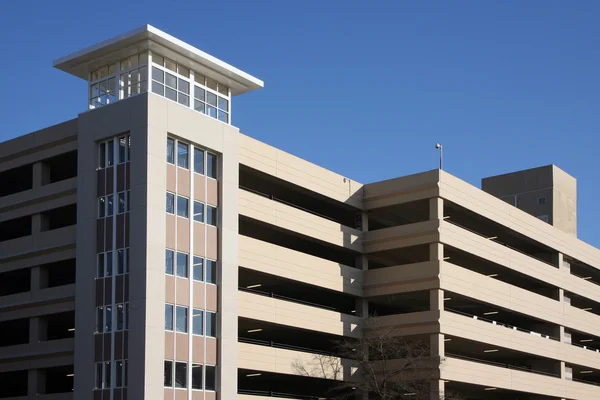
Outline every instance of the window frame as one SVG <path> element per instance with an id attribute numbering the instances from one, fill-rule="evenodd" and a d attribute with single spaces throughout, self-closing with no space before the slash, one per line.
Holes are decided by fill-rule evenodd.
<path id="1" fill-rule="evenodd" d="M 175 321 L 174 332 L 187 334 L 189 330 L 188 328 L 189 318 L 189 314 L 188 307 L 175 305 Z M 185 318 L 185 323 L 181 325 L 182 326 L 181 330 L 179 321 L 180 318 Z M 184 315 L 180 316 L 179 312 L 180 310 L 184 311 Z"/>
<path id="2" fill-rule="evenodd" d="M 176 197 L 177 197 L 175 193 L 167 191 L 166 194 L 166 205 L 165 209 L 167 214 L 176 215 Z M 171 196 L 172 200 L 171 205 L 172 203 L 172 211 L 169 211 L 169 196 Z"/>
<path id="3" fill-rule="evenodd" d="M 175 266 L 175 276 L 177 277 L 184 278 L 188 278 L 189 276 L 189 268 L 190 254 L 188 253 L 176 251 Z M 181 275 L 179 271 L 180 263 L 179 264 L 179 259 L 180 255 L 185 257 L 185 275 Z"/>
<path id="4" fill-rule="evenodd" d="M 176 251 L 174 250 L 166 247 L 165 252 L 165 274 L 174 276 L 175 272 L 176 256 L 175 257 Z M 170 270 L 171 272 L 170 273 L 168 269 L 168 265 L 167 261 L 168 261 L 167 253 L 171 253 L 171 261 Z"/>
<path id="5" fill-rule="evenodd" d="M 174 308 L 175 310 L 175 305 L 170 303 L 165 303 L 165 331 L 174 332 L 174 325 L 175 315 Z M 167 323 L 167 319 L 170 319 L 169 324 L 170 322 L 170 328 L 169 330 L 169 326 Z M 170 310 L 170 315 L 168 318 L 167 312 L 168 314 L 167 310 Z"/>
<path id="6" fill-rule="evenodd" d="M 177 195 L 176 198 L 176 207 L 175 205 L 176 211 L 176 215 L 179 217 L 189 219 L 189 212 L 190 200 L 188 197 L 184 196 Z M 185 212 L 185 215 L 181 215 L 179 214 L 180 208 L 180 201 L 181 201 L 185 200 L 185 207 L 181 209 L 183 210 L 184 208 Z"/>

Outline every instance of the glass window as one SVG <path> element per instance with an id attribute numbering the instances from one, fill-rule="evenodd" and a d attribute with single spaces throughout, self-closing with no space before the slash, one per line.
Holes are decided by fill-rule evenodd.
<path id="1" fill-rule="evenodd" d="M 216 226 L 217 224 L 217 208 L 213 206 L 207 205 L 207 210 L 206 223 L 210 225 Z"/>
<path id="2" fill-rule="evenodd" d="M 194 309 L 193 310 L 192 332 L 192 333 L 196 335 L 203 335 L 203 314 L 204 314 L 202 310 Z"/>
<path id="3" fill-rule="evenodd" d="M 176 101 L 177 101 L 177 91 L 168 87 L 165 87 L 165 97 L 171 100 Z"/>
<path id="4" fill-rule="evenodd" d="M 173 331 L 173 305 L 167 304 L 165 306 L 165 330 L 169 331 Z"/>
<path id="5" fill-rule="evenodd" d="M 118 162 L 121 163 L 127 162 L 126 161 L 126 137 L 122 137 L 118 139 L 119 145 L 119 158 Z"/>
<path id="6" fill-rule="evenodd" d="M 180 78 L 178 78 L 178 90 L 183 93 L 189 95 L 189 91 L 190 87 L 189 82 L 186 81 Z"/>
<path id="7" fill-rule="evenodd" d="M 216 337 L 216 327 L 217 323 L 216 318 L 216 313 L 208 312 L 207 310 L 206 315 L 206 336 L 215 337 Z"/>
<path id="8" fill-rule="evenodd" d="M 222 97 L 218 97 L 218 108 L 224 111 L 228 111 L 228 100 Z"/>
<path id="9" fill-rule="evenodd" d="M 168 250 L 167 248 L 166 253 L 166 258 L 165 262 L 166 268 L 166 274 L 173 275 L 174 273 L 174 251 L 172 250 Z"/>
<path id="10" fill-rule="evenodd" d="M 216 108 L 211 106 L 207 106 L 207 115 L 209 115 L 211 117 L 216 119 L 217 117 L 217 110 Z"/>
<path id="11" fill-rule="evenodd" d="M 124 329 L 125 323 L 125 318 L 126 318 L 123 304 L 118 304 L 117 307 L 117 331 L 120 331 Z"/>
<path id="12" fill-rule="evenodd" d="M 195 86 L 194 89 L 194 98 L 203 101 L 205 101 L 205 90 L 197 86 Z"/>
<path id="13" fill-rule="evenodd" d="M 177 306 L 176 309 L 176 331 L 178 332 L 187 333 L 187 317 L 188 309 L 185 307 Z"/>
<path id="14" fill-rule="evenodd" d="M 193 279 L 197 281 L 203 281 L 203 258 L 194 256 L 193 259 Z"/>
<path id="15" fill-rule="evenodd" d="M 204 174 L 204 151 L 200 150 L 201 149 L 194 148 L 194 172 L 201 174 Z"/>
<path id="16" fill-rule="evenodd" d="M 112 276 L 113 270 L 113 264 L 112 255 L 112 251 L 108 252 L 107 252 L 105 256 L 105 276 L 108 277 Z"/>
<path id="17" fill-rule="evenodd" d="M 176 213 L 175 212 L 175 207 L 174 202 L 175 204 L 175 198 L 174 194 L 170 193 L 166 193 L 166 212 L 172 214 Z"/>
<path id="18" fill-rule="evenodd" d="M 106 213 L 106 201 L 105 197 L 102 197 L 98 198 L 98 217 L 100 218 L 104 218 Z"/>
<path id="19" fill-rule="evenodd" d="M 202 390 L 203 369 L 201 364 L 192 364 L 192 389 L 195 389 Z"/>
<path id="20" fill-rule="evenodd" d="M 107 154 L 108 152 L 107 161 L 107 166 L 113 166 L 114 164 L 114 152 L 113 141 L 111 140 L 110 139 L 107 143 Z"/>
<path id="21" fill-rule="evenodd" d="M 180 65 L 178 65 L 178 73 L 181 75 L 187 77 L 185 78 L 189 78 L 190 74 L 190 70 Z"/>
<path id="22" fill-rule="evenodd" d="M 213 154 L 209 153 L 207 153 L 207 176 L 217 179 L 217 156 Z"/>
<path id="23" fill-rule="evenodd" d="M 97 307 L 96 314 L 96 332 L 98 333 L 102 333 L 104 329 L 104 308 L 102 307 Z"/>
<path id="24" fill-rule="evenodd" d="M 129 303 L 125 303 L 125 329 L 129 329 Z"/>
<path id="25" fill-rule="evenodd" d="M 187 388 L 187 363 L 181 362 L 176 362 L 175 365 L 175 388 Z"/>
<path id="26" fill-rule="evenodd" d="M 184 197 L 178 195 L 177 200 L 177 215 L 183 217 L 188 218 L 188 199 Z"/>
<path id="27" fill-rule="evenodd" d="M 217 119 L 223 122 L 228 123 L 228 114 L 226 112 L 219 110 L 218 111 L 218 115 Z"/>
<path id="28" fill-rule="evenodd" d="M 103 363 L 96 363 L 96 381 L 95 385 L 96 389 L 102 389 L 103 381 Z"/>
<path id="29" fill-rule="evenodd" d="M 214 366 L 207 366 L 209 365 L 205 366 L 206 376 L 206 380 L 205 389 L 208 390 L 216 390 L 216 367 Z"/>
<path id="30" fill-rule="evenodd" d="M 123 361 L 117 361 L 115 362 L 116 368 L 116 387 L 123 387 Z"/>
<path id="31" fill-rule="evenodd" d="M 127 190 L 126 193 L 126 198 L 125 196 L 126 204 L 126 211 L 129 212 L 130 210 L 131 199 L 130 194 L 130 190 Z"/>
<path id="32" fill-rule="evenodd" d="M 218 86 L 217 81 L 216 81 L 212 79 L 207 77 L 206 80 L 206 85 L 207 87 L 216 91 Z"/>
<path id="33" fill-rule="evenodd" d="M 188 168 L 188 145 L 184 143 L 178 142 L 178 156 L 177 165 L 184 168 Z"/>
<path id="34" fill-rule="evenodd" d="M 154 67 L 152 69 L 152 79 L 160 83 L 164 83 L 164 72 L 158 68 Z"/>
<path id="35" fill-rule="evenodd" d="M 183 277 L 187 277 L 188 258 L 188 254 L 179 252 L 177 254 L 177 259 L 176 272 L 177 276 Z"/>
<path id="36" fill-rule="evenodd" d="M 125 192 L 122 192 L 118 193 L 118 213 L 121 214 L 125 212 L 126 210 L 126 199 Z"/>
<path id="37" fill-rule="evenodd" d="M 164 61 L 164 67 L 174 72 L 177 72 L 177 64 L 173 61 L 169 59 L 165 58 Z"/>
<path id="38" fill-rule="evenodd" d="M 204 114 L 206 112 L 205 109 L 205 105 L 203 102 L 196 100 L 194 102 L 194 110 L 200 112 Z"/>
<path id="39" fill-rule="evenodd" d="M 111 362 L 105 362 L 104 365 L 104 388 L 110 388 L 111 386 Z"/>
<path id="40" fill-rule="evenodd" d="M 171 361 L 164 361 L 164 386 L 167 387 L 172 387 L 173 385 L 173 362 Z"/>
<path id="41" fill-rule="evenodd" d="M 174 139 L 170 138 L 167 138 L 167 162 L 173 164 L 174 164 L 174 149 L 175 143 Z"/>
<path id="42" fill-rule="evenodd" d="M 99 278 L 103 278 L 104 276 L 104 253 L 100 253 L 97 257 L 97 277 Z"/>
<path id="43" fill-rule="evenodd" d="M 210 260 L 206 260 L 206 282 L 209 283 L 216 284 L 217 274 L 217 265 L 216 261 Z"/>
<path id="44" fill-rule="evenodd" d="M 112 306 L 106 306 L 105 308 L 104 327 L 105 327 L 104 332 L 111 332 L 112 330 Z"/>
<path id="45" fill-rule="evenodd" d="M 113 215 L 113 195 L 108 195 L 107 198 L 107 211 L 106 215 L 110 217 L 111 216 Z"/>
<path id="46" fill-rule="evenodd" d="M 177 89 L 177 78 L 176 76 L 169 73 L 166 73 L 165 78 L 166 76 L 165 83 L 169 88 Z"/>
<path id="47" fill-rule="evenodd" d="M 200 202 L 194 201 L 194 221 L 199 222 L 204 222 L 204 204 Z"/>
<path id="48" fill-rule="evenodd" d="M 178 97 L 178 101 L 180 105 L 181 104 L 187 107 L 189 107 L 189 96 L 185 95 L 186 94 L 179 93 Z"/>
<path id="49" fill-rule="evenodd" d="M 100 169 L 105 168 L 106 164 L 106 142 L 105 144 L 104 142 L 99 144 L 99 161 L 98 165 Z"/>
<path id="50" fill-rule="evenodd" d="M 219 93 L 224 95 L 227 96 L 229 95 L 229 88 L 226 86 L 220 83 L 218 85 L 218 91 Z"/>
<path id="51" fill-rule="evenodd" d="M 195 82 L 201 84 L 201 85 L 205 85 L 205 77 L 202 75 L 196 72 L 195 71 L 194 78 Z"/>
<path id="52" fill-rule="evenodd" d="M 152 92 L 153 92 L 162 96 L 164 96 L 164 87 L 162 84 L 158 83 L 155 81 L 153 81 L 152 84 Z"/>
<path id="53" fill-rule="evenodd" d="M 117 252 L 117 274 L 123 274 L 125 271 L 125 249 L 119 249 Z"/>
<path id="54" fill-rule="evenodd" d="M 214 94 L 210 92 L 207 92 L 206 95 L 207 103 L 212 106 L 217 106 L 217 95 Z"/>

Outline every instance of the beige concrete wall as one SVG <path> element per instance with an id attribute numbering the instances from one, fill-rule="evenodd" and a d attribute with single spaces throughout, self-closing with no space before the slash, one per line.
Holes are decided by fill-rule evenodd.
<path id="1" fill-rule="evenodd" d="M 372 183 L 368 184 L 364 186 L 364 201 L 365 209 L 372 209 L 424 199 L 435 197 L 439 191 L 438 185 L 439 179 L 439 169 L 425 172 Z"/>
<path id="2" fill-rule="evenodd" d="M 354 316 L 302 304 L 277 299 L 246 292 L 238 291 L 239 316 L 241 317 L 315 331 L 328 333 L 341 336 L 360 337 L 360 330 L 361 318 Z"/>
<path id="3" fill-rule="evenodd" d="M 363 271 L 327 260 L 248 237 L 239 235 L 239 266 L 293 280 L 333 290 L 358 296 L 362 296 Z"/>
<path id="4" fill-rule="evenodd" d="M 148 116 L 149 136 L 157 138 L 155 157 L 148 163 L 156 164 L 155 171 L 149 170 L 149 174 L 153 173 L 159 176 L 152 184 L 152 196 L 157 199 L 156 214 L 160 216 L 162 222 L 151 223 L 150 229 L 156 229 L 161 236 L 160 242 L 153 243 L 162 254 L 155 257 L 152 265 L 156 264 L 156 279 L 161 285 L 161 290 L 157 293 L 162 293 L 150 307 L 148 312 L 159 318 L 160 326 L 148 337 L 149 343 L 155 340 L 164 343 L 164 250 L 165 246 L 164 229 L 165 220 L 164 201 L 166 186 L 166 138 L 168 134 L 205 147 L 220 155 L 219 193 L 215 196 L 211 187 L 208 188 L 209 204 L 220 198 L 218 241 L 220 245 L 218 252 L 219 263 L 218 284 L 218 307 L 219 313 L 218 342 L 219 394 L 220 398 L 234 398 L 237 394 L 237 339 L 238 237 L 238 148 L 239 132 L 236 128 L 194 111 L 156 95 L 149 94 Z M 162 384 L 164 349 L 150 349 L 146 351 L 157 353 L 156 359 L 145 367 L 152 370 L 146 372 L 147 380 L 156 386 L 151 393 L 163 394 Z M 216 258 L 216 254 L 206 254 Z"/>
<path id="5" fill-rule="evenodd" d="M 302 375 L 294 365 L 296 363 L 309 369 L 316 359 L 314 354 L 284 349 L 248 344 L 244 343 L 240 343 L 238 356 L 239 362 L 239 368 L 291 375 Z M 332 379 L 336 376 L 326 373 L 328 379 Z M 341 360 L 338 361 L 341 369 Z M 317 375 L 317 377 L 322 377 L 322 375 Z M 337 379 L 342 379 L 340 375 Z"/>
<path id="6" fill-rule="evenodd" d="M 370 270 L 364 272 L 364 296 L 369 297 L 400 293 L 428 290 L 440 287 L 439 272 L 440 274 L 439 260 L 395 266 Z"/>
<path id="7" fill-rule="evenodd" d="M 369 253 L 405 247 L 438 242 L 440 235 L 439 230 L 440 224 L 440 220 L 432 220 L 421 222 L 381 229 L 373 231 L 365 232 L 363 239 L 364 252 Z"/>
<path id="8" fill-rule="evenodd" d="M 333 172 L 245 135 L 239 134 L 239 163 L 263 172 L 333 199 L 353 206 L 362 210 L 362 185 Z"/>
<path id="9" fill-rule="evenodd" d="M 441 378 L 445 380 L 475 384 L 487 387 L 494 387 L 574 400 L 588 400 L 600 397 L 600 388 L 596 386 L 520 371 L 466 361 L 448 357 L 441 369 Z"/>
<path id="10" fill-rule="evenodd" d="M 362 251 L 362 232 L 287 205 L 247 191 L 239 189 L 239 211 L 240 215 L 246 216 L 281 228 L 297 232 L 304 235 L 336 245 L 357 251 Z"/>

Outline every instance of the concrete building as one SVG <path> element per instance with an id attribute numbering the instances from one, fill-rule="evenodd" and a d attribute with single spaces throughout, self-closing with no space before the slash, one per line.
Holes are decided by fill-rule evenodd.
<path id="1" fill-rule="evenodd" d="M 431 342 L 431 351 L 442 360 L 432 383 L 432 392 L 458 392 L 465 399 L 600 399 L 600 251 L 576 238 L 575 180 L 554 166 L 483 180 L 483 191 L 439 169 L 363 185 L 242 134 L 231 122 L 233 97 L 264 86 L 259 80 L 148 25 L 55 61 L 54 66 L 89 82 L 88 110 L 74 119 L 0 144 L 0 397 L 12 399 L 193 400 L 325 397 L 332 380 L 299 374 L 293 363 L 332 352 L 334 339 L 361 337 L 366 322 L 395 327 L 398 333 Z"/>

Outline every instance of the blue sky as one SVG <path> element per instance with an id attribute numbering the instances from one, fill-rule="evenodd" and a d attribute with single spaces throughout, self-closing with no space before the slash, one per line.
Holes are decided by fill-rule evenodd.
<path id="1" fill-rule="evenodd" d="M 363 183 L 437 168 L 436 140 L 444 144 L 445 170 L 479 187 L 481 177 L 553 163 L 578 178 L 579 237 L 599 247 L 597 199 L 600 195 L 597 150 L 600 122 L 600 53 L 598 49 L 600 1 L 444 1 L 272 0 L 212 2 L 206 1 L 85 1 L 5 0 L 0 11 L 0 45 L 3 55 L 0 67 L 3 88 L 1 141 L 74 117 L 86 108 L 86 83 L 51 67 L 52 60 L 147 23 L 151 24 L 265 81 L 265 88 L 233 99 L 233 123 L 247 134 Z"/>

